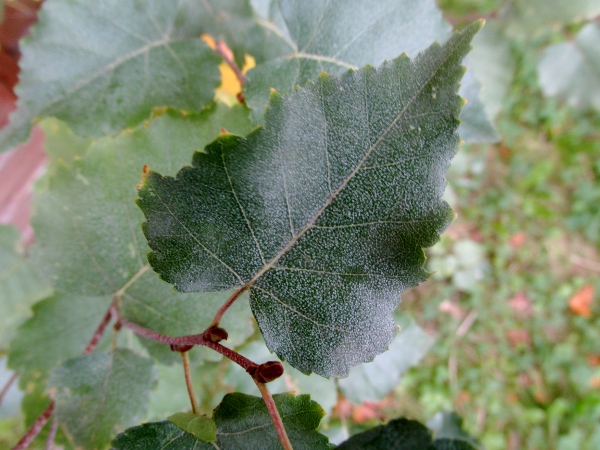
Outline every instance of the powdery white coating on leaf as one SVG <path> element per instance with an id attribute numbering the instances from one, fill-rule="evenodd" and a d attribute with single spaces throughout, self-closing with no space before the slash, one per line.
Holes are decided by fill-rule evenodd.
<path id="1" fill-rule="evenodd" d="M 423 247 L 433 245 L 452 218 L 451 210 L 441 198 L 445 185 L 444 175 L 457 144 L 458 115 L 463 104 L 456 94 L 463 69 L 459 64 L 480 24 L 474 24 L 452 37 L 443 47 L 435 44 L 412 61 L 405 55 L 376 69 L 371 67 L 348 72 L 340 78 L 326 75 L 285 97 L 273 93 L 265 127 L 247 137 L 223 136 L 195 155 L 192 168 L 183 168 L 175 179 L 150 172 L 139 192 L 139 204 L 146 216 L 144 231 L 152 249 L 148 261 L 161 276 L 182 291 L 220 289 L 245 285 L 250 289 L 250 304 L 269 348 L 302 372 L 343 377 L 351 368 L 384 352 L 395 334 L 392 314 L 402 291 L 425 280 Z"/>

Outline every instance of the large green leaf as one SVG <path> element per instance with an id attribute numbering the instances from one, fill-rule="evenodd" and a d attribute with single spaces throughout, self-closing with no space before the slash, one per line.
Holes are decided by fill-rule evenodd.
<path id="1" fill-rule="evenodd" d="M 216 443 L 207 443 L 203 442 L 169 422 L 150 423 L 127 430 L 113 441 L 113 448 L 117 450 L 147 449 L 152 448 L 179 449 L 213 449 L 227 450 L 250 449 L 273 450 L 282 448 L 271 418 L 262 398 L 238 393 L 226 395 L 214 412 L 213 418 L 216 424 Z M 315 450 L 331 448 L 327 438 L 316 431 L 324 412 L 318 404 L 305 395 L 295 397 L 289 394 L 277 394 L 273 396 L 287 433 L 295 450 Z"/>
<path id="2" fill-rule="evenodd" d="M 16 90 L 18 97 L 18 110 L 11 115 L 10 125 L 0 133 L 0 148 L 6 149 L 26 139 L 33 120 L 46 116 L 55 116 L 67 122 L 79 134 L 94 136 L 115 133 L 122 129 L 139 123 L 148 117 L 155 106 L 167 105 L 176 108 L 198 111 L 208 104 L 214 96 L 214 89 L 219 83 L 219 57 L 200 40 L 198 30 L 192 27 L 186 35 L 177 28 L 185 11 L 186 1 L 136 0 L 110 0 L 99 2 L 91 2 L 84 0 L 55 0 L 44 3 L 39 14 L 39 21 L 22 47 L 20 82 Z"/>
<path id="3" fill-rule="evenodd" d="M 411 367 L 417 364 L 427 352 L 433 343 L 433 338 L 426 333 L 415 322 L 409 322 L 395 338 L 391 344 L 389 350 L 379 355 L 373 361 L 353 368 L 350 372 L 348 377 L 339 381 L 340 388 L 345 397 L 356 404 L 361 404 L 367 401 L 381 401 L 399 383 L 404 373 Z"/>
<path id="4" fill-rule="evenodd" d="M 50 388 L 56 389 L 55 398 L 56 408 L 55 413 L 64 428 L 75 444 L 89 449 L 105 447 L 118 431 L 138 423 L 145 417 L 150 391 L 156 380 L 151 360 L 140 356 L 128 350 L 118 349 L 111 353 L 99 352 L 69 360 L 52 370 L 48 384 Z"/>
<path id="5" fill-rule="evenodd" d="M 47 285 L 35 270 L 33 270 L 24 252 L 19 243 L 20 235 L 17 229 L 4 225 L 0 225 L 0 312 L 0 350 L 5 350 L 19 325 L 31 314 L 30 308 L 33 303 L 51 292 Z"/>
<path id="6" fill-rule="evenodd" d="M 193 167 L 183 168 L 174 179 L 150 171 L 139 191 L 139 205 L 146 215 L 145 234 L 153 251 L 148 258 L 154 269 L 180 291 L 211 291 L 243 287 L 250 291 L 250 303 L 269 348 L 302 372 L 344 376 L 351 367 L 369 360 L 386 350 L 396 331 L 391 314 L 403 290 L 426 279 L 422 247 L 433 245 L 452 218 L 452 211 L 441 198 L 444 188 L 444 175 L 458 143 L 457 128 L 462 101 L 456 94 L 463 71 L 460 62 L 480 24 L 476 22 L 441 46 L 435 44 L 412 61 L 405 55 L 376 69 L 368 67 L 337 78 L 325 74 L 289 96 L 273 95 L 265 126 L 245 138 L 225 135 L 194 156 Z"/>
<path id="7" fill-rule="evenodd" d="M 337 76 L 350 69 L 370 64 L 376 66 L 405 52 L 412 57 L 436 40 L 445 40 L 450 28 L 443 20 L 440 11 L 433 0 L 416 1 L 410 0 L 386 0 L 375 2 L 365 2 L 361 0 L 351 0 L 344 2 L 324 2 L 320 0 L 283 0 L 273 6 L 272 10 L 280 6 L 280 10 L 271 11 L 271 21 L 262 21 L 262 25 L 282 37 L 289 47 L 281 54 L 264 64 L 259 65 L 248 73 L 248 80 L 244 88 L 247 103 L 253 109 L 252 118 L 255 123 L 262 123 L 271 87 L 281 93 L 290 93 L 296 85 L 303 85 L 310 79 L 315 79 L 323 71 Z"/>
<path id="8" fill-rule="evenodd" d="M 573 42 L 552 45 L 545 49 L 538 67 L 539 81 L 545 95 L 552 97 L 558 97 L 564 100 L 571 106 L 575 108 L 600 110 L 600 23 L 590 23 L 581 29 Z"/>
<path id="9" fill-rule="evenodd" d="M 93 144 L 86 151 L 64 149 L 61 154 L 82 154 L 79 158 L 58 157 L 52 161 L 52 173 L 45 181 L 47 188 L 36 197 L 34 223 L 36 242 L 32 251 L 37 265 L 58 289 L 67 293 L 91 296 L 114 295 L 122 290 L 122 309 L 126 318 L 164 333 L 174 335 L 197 333 L 209 324 L 218 308 L 227 299 L 227 292 L 214 295 L 206 293 L 182 296 L 148 270 L 146 254 L 149 250 L 139 225 L 143 216 L 134 203 L 135 185 L 139 180 L 142 167 L 145 163 L 171 173 L 184 163 L 195 149 L 201 149 L 219 134 L 221 127 L 243 134 L 250 130 L 246 109 L 240 106 L 232 109 L 219 105 L 198 114 L 183 115 L 169 111 L 148 125 L 130 133 L 124 133 L 115 138 L 105 138 Z M 251 315 L 248 307 L 240 303 L 230 320 L 238 326 L 231 329 L 231 342 L 235 345 L 240 343 L 253 331 L 249 319 Z M 70 138 L 68 130 L 59 127 L 47 137 L 51 146 L 56 142 L 77 146 L 81 143 Z M 180 358 L 163 345 L 156 346 L 144 341 L 153 350 L 153 355 L 170 362 Z M 73 297 L 74 316 L 87 312 L 85 304 Z"/>

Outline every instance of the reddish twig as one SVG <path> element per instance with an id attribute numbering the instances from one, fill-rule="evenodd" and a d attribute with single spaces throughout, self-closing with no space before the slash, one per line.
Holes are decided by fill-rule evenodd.
<path id="1" fill-rule="evenodd" d="M 12 450 L 25 450 L 31 443 L 43 428 L 51 416 L 53 412 L 55 404 L 53 400 L 43 412 L 35 421 L 26 433 L 21 439 L 13 448 Z"/>
<path id="2" fill-rule="evenodd" d="M 271 417 L 284 450 L 293 450 L 291 443 L 287 434 L 280 415 L 275 404 L 273 397 L 265 384 L 260 382 L 253 378 L 253 379 L 259 390 L 267 407 L 269 413 Z"/>
<path id="3" fill-rule="evenodd" d="M 58 422 L 56 418 L 54 418 L 52 422 L 51 427 L 46 443 L 45 450 L 52 450 L 54 446 L 54 443 L 58 426 Z"/>
<path id="4" fill-rule="evenodd" d="M 9 379 L 0 392 L 0 404 L 1 404 L 4 398 L 4 397 L 10 389 L 13 384 L 17 379 L 19 375 L 18 372 L 14 372 Z"/>
<path id="5" fill-rule="evenodd" d="M 199 410 L 195 396 L 193 390 L 192 382 L 190 372 L 189 358 L 187 352 L 180 352 L 182 357 L 183 364 L 186 384 L 192 408 L 193 414 L 199 414 Z"/>
<path id="6" fill-rule="evenodd" d="M 85 355 L 92 353 L 95 349 L 104 333 L 106 328 L 112 317 L 111 307 L 109 308 L 93 335 L 86 347 L 84 351 Z"/>
<path id="7" fill-rule="evenodd" d="M 231 56 L 231 52 L 224 42 L 220 41 L 216 41 L 215 46 L 215 52 L 220 55 L 223 59 L 231 68 L 234 72 L 239 81 L 240 85 L 242 86 L 246 83 L 246 78 L 241 70 L 233 60 Z"/>
<path id="8" fill-rule="evenodd" d="M 218 327 L 222 318 L 225 313 L 240 296 L 249 288 L 248 283 L 235 292 L 221 307 L 216 314 L 209 328 Z"/>

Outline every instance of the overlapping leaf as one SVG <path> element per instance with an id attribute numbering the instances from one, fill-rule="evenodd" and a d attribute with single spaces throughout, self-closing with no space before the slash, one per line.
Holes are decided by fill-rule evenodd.
<path id="1" fill-rule="evenodd" d="M 170 111 L 139 130 L 99 141 L 84 151 L 64 149 L 61 154 L 85 154 L 82 158 L 61 158 L 53 160 L 51 175 L 43 183 L 48 187 L 36 199 L 36 213 L 33 220 L 37 241 L 32 251 L 37 265 L 61 292 L 87 296 L 112 296 L 119 292 L 122 296 L 122 310 L 127 318 L 156 331 L 174 335 L 198 333 L 210 323 L 214 314 L 227 297 L 225 292 L 216 296 L 209 293 L 180 296 L 148 270 L 146 255 L 148 248 L 139 225 L 143 217 L 134 202 L 135 186 L 144 163 L 171 173 L 181 166 L 195 149 L 201 149 L 219 134 L 222 127 L 245 134 L 250 127 L 244 107 L 230 109 L 221 105 L 198 114 L 184 115 Z M 237 325 L 231 329 L 232 344 L 239 344 L 253 331 L 248 319 L 252 315 L 242 302 L 229 320 Z M 80 140 L 70 138 L 67 130 L 59 127 L 48 137 L 50 146 L 55 140 L 63 144 L 80 145 Z M 155 356 L 169 362 L 179 357 L 163 345 L 155 346 L 145 341 Z M 69 309 L 74 316 L 87 313 L 85 302 L 78 302 L 76 296 L 72 296 L 73 301 Z"/>
<path id="2" fill-rule="evenodd" d="M 10 125 L 0 133 L 0 148 L 6 149 L 24 140 L 29 133 L 32 121 L 39 117 L 54 116 L 65 121 L 79 134 L 95 136 L 115 133 L 122 129 L 139 123 L 148 117 L 155 106 L 167 105 L 176 108 L 199 111 L 211 101 L 219 81 L 219 57 L 199 39 L 198 27 L 179 29 L 187 2 L 152 0 L 141 2 L 134 0 L 113 0 L 99 2 L 57 0 L 43 3 L 38 22 L 22 49 L 20 82 L 16 90 L 18 97 L 18 110 L 11 115 Z"/>
<path id="3" fill-rule="evenodd" d="M 302 372 L 342 376 L 352 367 L 383 353 L 395 334 L 392 313 L 403 290 L 424 280 L 422 247 L 432 245 L 452 218 L 452 212 L 441 198 L 444 188 L 444 173 L 459 141 L 456 132 L 462 102 L 456 93 L 463 70 L 459 62 L 469 49 L 469 41 L 482 24 L 476 23 L 455 34 L 443 47 L 435 44 L 412 61 L 405 55 L 376 69 L 368 67 L 337 78 L 325 75 L 289 96 L 273 95 L 265 126 L 247 137 L 223 136 L 194 156 L 193 166 L 182 169 L 174 179 L 150 171 L 139 192 L 139 204 L 146 216 L 144 231 L 153 251 L 148 258 L 154 269 L 182 292 L 223 290 L 236 287 L 250 290 L 250 304 L 269 348 Z"/>
<path id="4" fill-rule="evenodd" d="M 155 376 L 152 361 L 128 350 L 118 349 L 111 353 L 98 352 L 70 360 L 53 370 L 48 383 L 50 388 L 56 389 L 55 398 L 55 414 L 75 444 L 84 448 L 104 448 L 115 435 L 117 430 L 126 428 L 140 422 L 145 417 L 150 391 L 155 381 Z"/>
<path id="5" fill-rule="evenodd" d="M 283 0 L 270 5 L 268 19 L 260 22 L 262 29 L 280 38 L 271 38 L 265 45 L 269 48 L 277 47 L 278 54 L 271 54 L 271 58 L 248 73 L 248 81 L 244 88 L 247 104 L 253 108 L 252 118 L 255 123 L 262 123 L 271 87 L 281 93 L 290 93 L 294 87 L 317 77 L 323 71 L 338 76 L 350 68 L 357 68 L 367 64 L 376 66 L 405 52 L 412 57 L 429 46 L 432 42 L 445 40 L 449 34 L 450 28 L 443 18 L 434 1 L 388 0 L 372 3 L 356 0 L 341 2 L 323 2 L 319 0 Z M 498 139 L 479 99 L 479 83 L 470 76 L 465 79 L 466 83 L 459 93 L 469 101 L 461 117 L 460 135 L 466 142 L 492 142 Z"/>
<path id="6" fill-rule="evenodd" d="M 150 423 L 127 430 L 113 441 L 113 449 L 118 450 L 139 450 L 151 448 L 178 449 L 183 448 L 233 450 L 249 448 L 259 448 L 265 450 L 280 449 L 281 445 L 271 418 L 262 398 L 237 393 L 226 395 L 212 416 L 216 424 L 216 443 L 203 442 L 169 422 Z M 273 396 L 290 440 L 295 450 L 318 450 L 331 448 L 327 438 L 316 431 L 324 412 L 318 404 L 305 395 L 295 397 L 289 394 L 277 394 Z"/>
<path id="7" fill-rule="evenodd" d="M 592 23 L 582 28 L 573 42 L 552 45 L 546 48 L 538 67 L 539 81 L 545 95 L 552 97 L 558 97 L 564 100 L 573 107 L 583 109 L 594 109 L 600 112 L 600 24 Z"/>
<path id="8" fill-rule="evenodd" d="M 258 66 L 248 73 L 248 81 L 244 89 L 247 102 L 253 110 L 253 122 L 262 123 L 265 108 L 268 102 L 270 87 L 281 93 L 290 93 L 296 85 L 302 85 L 311 79 L 315 79 L 323 71 L 337 76 L 352 68 L 357 68 L 369 64 L 376 66 L 405 52 L 410 56 L 414 56 L 436 40 L 444 40 L 448 35 L 450 28 L 443 20 L 441 14 L 434 1 L 390 0 L 368 3 L 361 0 L 352 0 L 344 2 L 324 2 L 320 0 L 283 0 L 271 6 L 270 21 L 260 22 L 263 26 L 282 38 L 289 48 L 281 48 L 282 53 L 264 64 Z"/>

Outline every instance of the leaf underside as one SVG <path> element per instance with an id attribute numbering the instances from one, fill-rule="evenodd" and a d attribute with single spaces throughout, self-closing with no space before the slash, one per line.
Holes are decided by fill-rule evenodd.
<path id="1" fill-rule="evenodd" d="M 376 69 L 368 66 L 358 71 L 350 71 L 338 78 L 326 74 L 286 97 L 273 93 L 265 125 L 245 138 L 225 134 L 194 156 L 192 167 L 183 168 L 174 179 L 150 171 L 139 191 L 138 203 L 147 218 L 143 230 L 153 251 L 148 257 L 153 269 L 180 291 L 210 291 L 240 288 L 249 290 L 251 307 L 269 348 L 304 373 L 314 372 L 324 376 L 345 376 L 350 368 L 383 353 L 396 333 L 392 313 L 402 291 L 425 280 L 423 247 L 432 246 L 452 219 L 452 211 L 441 198 L 445 182 L 444 175 L 458 143 L 457 130 L 462 102 L 456 93 L 464 70 L 460 63 L 481 23 L 477 22 L 454 34 L 442 47 L 436 43 L 413 60 L 404 55 Z"/>

